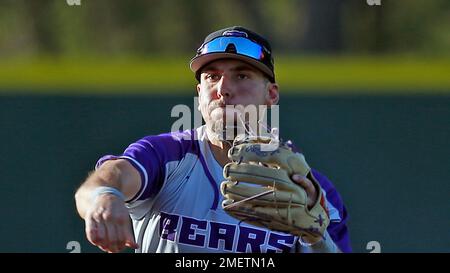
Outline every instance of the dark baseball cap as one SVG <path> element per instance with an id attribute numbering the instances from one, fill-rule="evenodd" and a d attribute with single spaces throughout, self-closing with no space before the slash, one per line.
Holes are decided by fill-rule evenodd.
<path id="1" fill-rule="evenodd" d="M 256 33 L 241 26 L 233 26 L 213 32 L 206 37 L 202 45 L 198 48 L 196 56 L 190 60 L 190 68 L 195 74 L 197 80 L 200 81 L 200 74 L 203 67 L 212 62 L 219 59 L 229 58 L 241 60 L 255 67 L 264 73 L 271 82 L 275 82 L 274 65 L 274 61 L 272 56 L 271 47 L 268 41 L 263 37 Z"/>

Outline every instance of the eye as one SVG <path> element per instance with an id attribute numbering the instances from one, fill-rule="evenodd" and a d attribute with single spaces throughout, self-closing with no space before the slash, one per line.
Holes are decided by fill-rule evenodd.
<path id="1" fill-rule="evenodd" d="M 209 73 L 208 73 L 205 78 L 209 81 L 218 81 L 220 79 L 220 75 L 219 74 Z"/>
<path id="2" fill-rule="evenodd" d="M 248 75 L 243 73 L 239 73 L 238 75 L 237 73 L 237 79 L 242 80 L 247 79 L 250 77 Z"/>

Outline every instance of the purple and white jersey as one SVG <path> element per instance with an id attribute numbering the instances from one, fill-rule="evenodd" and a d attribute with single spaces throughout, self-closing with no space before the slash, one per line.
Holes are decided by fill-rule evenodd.
<path id="1" fill-rule="evenodd" d="M 168 253 L 201 252 L 310 252 L 309 247 L 299 244 L 296 236 L 273 231 L 243 223 L 225 213 L 221 206 L 223 198 L 220 192 L 220 185 L 223 180 L 222 166 L 215 160 L 206 138 L 205 125 L 196 129 L 145 137 L 132 144 L 119 156 L 104 156 L 97 162 L 96 169 L 107 160 L 122 158 L 128 160 L 140 173 L 142 185 L 136 196 L 127 202 L 134 229 L 136 241 L 141 247 L 137 252 L 164 252 Z M 344 253 L 351 250 L 346 224 L 347 212 L 338 193 L 330 181 L 317 171 L 312 170 L 325 192 L 331 220 L 325 239 L 332 240 Z"/>

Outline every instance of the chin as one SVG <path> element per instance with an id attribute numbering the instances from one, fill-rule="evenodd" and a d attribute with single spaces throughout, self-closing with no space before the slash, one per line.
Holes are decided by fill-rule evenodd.
<path id="1" fill-rule="evenodd" d="M 235 121 L 227 124 L 226 125 L 223 119 L 219 119 L 211 122 L 207 125 L 207 126 L 210 136 L 222 141 L 225 140 L 229 141 L 233 141 L 237 135 L 244 134 L 245 134 L 245 130 L 244 126 L 238 122 Z"/>

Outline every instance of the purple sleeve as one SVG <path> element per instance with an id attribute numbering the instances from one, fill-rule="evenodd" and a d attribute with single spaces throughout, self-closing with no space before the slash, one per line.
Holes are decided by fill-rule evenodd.
<path id="1" fill-rule="evenodd" d="M 164 134 L 156 136 L 147 136 L 128 146 L 122 155 L 118 156 L 107 155 L 99 159 L 96 165 L 96 169 L 107 160 L 116 159 L 125 159 L 131 163 L 139 172 L 141 179 L 141 188 L 135 196 L 126 202 L 132 202 L 138 200 L 142 200 L 150 198 L 157 194 L 163 185 L 166 175 L 166 163 L 173 161 L 179 161 L 184 157 L 186 153 L 191 152 L 195 149 L 195 143 L 188 134 L 192 134 L 191 130 L 186 132 L 181 132 Z"/>
<path id="2" fill-rule="evenodd" d="M 318 181 L 322 188 L 326 193 L 326 198 L 331 205 L 338 210 L 341 221 L 331 221 L 327 229 L 330 236 L 342 252 L 352 252 L 347 225 L 348 215 L 346 209 L 344 205 L 341 197 L 337 191 L 334 186 L 328 178 L 317 171 L 316 170 L 312 170 L 313 175 Z"/>

